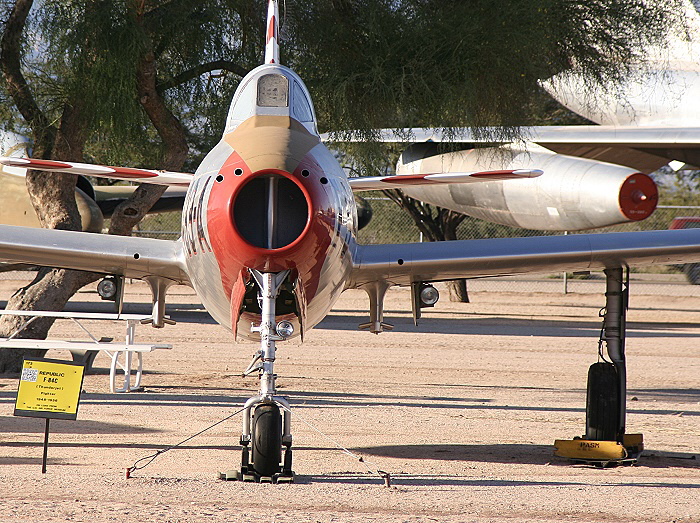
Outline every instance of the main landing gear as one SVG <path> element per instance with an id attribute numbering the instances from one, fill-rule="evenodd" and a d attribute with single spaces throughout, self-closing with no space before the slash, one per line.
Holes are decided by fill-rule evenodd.
<path id="1" fill-rule="evenodd" d="M 251 398 L 245 403 L 242 434 L 240 441 L 242 448 L 241 469 L 221 473 L 219 479 L 274 483 L 293 482 L 292 459 L 291 411 L 286 399 L 276 395 L 275 375 L 273 370 L 276 350 L 275 343 L 284 339 L 275 328 L 275 302 L 281 286 L 288 275 L 289 271 L 277 273 L 263 273 L 251 270 L 260 290 L 261 324 L 253 329 L 260 333 L 261 340 L 260 349 L 255 355 L 251 364 L 244 374 L 249 374 L 258 370 L 260 381 L 260 395 Z M 285 448 L 283 457 L 282 447 Z"/>
<path id="2" fill-rule="evenodd" d="M 605 269 L 606 281 L 606 302 L 602 335 L 599 345 L 599 354 L 601 361 L 592 365 L 589 369 L 586 406 L 586 433 L 583 437 L 570 440 L 555 440 L 555 455 L 603 466 L 611 464 L 628 464 L 636 462 L 643 449 L 643 438 L 641 434 L 626 434 L 626 374 L 625 351 L 626 313 L 628 305 L 628 280 L 623 281 L 623 268 Z M 609 360 L 603 355 L 603 342 L 605 343 Z"/>

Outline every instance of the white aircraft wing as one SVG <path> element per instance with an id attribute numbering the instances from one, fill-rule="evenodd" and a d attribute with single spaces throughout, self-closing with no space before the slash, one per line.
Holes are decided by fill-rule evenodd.
<path id="1" fill-rule="evenodd" d="M 674 160 L 693 166 L 700 166 L 700 128 L 660 127 L 568 126 L 539 126 L 525 129 L 530 133 L 530 140 L 557 153 L 587 158 L 632 167 L 646 173 L 654 171 Z"/>
<path id="2" fill-rule="evenodd" d="M 413 282 L 424 282 L 543 272 L 579 271 L 642 265 L 691 263 L 700 261 L 700 229 L 675 230 L 534 237 L 469 240 L 402 244 L 368 245 L 357 247 L 350 287 L 355 288 L 380 280 L 395 285 L 407 285 Z"/>
<path id="3" fill-rule="evenodd" d="M 123 167 L 106 166 L 73 162 L 25 158 L 5 157 L 0 157 L 0 164 L 7 166 L 63 173 L 67 173 L 145 183 L 174 186 L 188 186 L 194 178 L 192 174 L 179 172 L 143 169 Z"/>
<path id="4" fill-rule="evenodd" d="M 700 127 L 649 127 L 580 125 L 582 126 L 545 126 L 523 127 L 521 131 L 524 141 L 532 142 L 558 153 L 628 166 L 644 172 L 653 172 L 673 159 L 700 168 Z M 376 139 L 383 142 L 398 143 L 438 142 L 455 143 L 504 143 L 496 139 L 483 137 L 500 135 L 495 129 L 475 135 L 469 128 L 450 129 L 412 128 L 414 129 L 384 129 L 379 131 Z M 337 141 L 366 141 L 366 138 L 342 138 Z M 324 141 L 335 141 L 331 135 L 323 135 Z"/>
<path id="5" fill-rule="evenodd" d="M 185 267 L 181 241 L 127 237 L 121 236 L 4 225 L 0 225 L 0 259 L 10 262 L 87 271 L 136 278 L 143 278 L 149 276 L 160 276 L 178 283 L 189 284 L 189 279 Z"/>
<path id="6" fill-rule="evenodd" d="M 424 174 L 398 175 L 378 177 L 357 177 L 347 179 L 353 192 L 400 188 L 408 186 L 444 184 L 467 183 L 537 177 L 543 174 L 543 171 L 535 169 L 519 169 L 517 170 L 501 170 L 473 172 L 428 173 Z"/>

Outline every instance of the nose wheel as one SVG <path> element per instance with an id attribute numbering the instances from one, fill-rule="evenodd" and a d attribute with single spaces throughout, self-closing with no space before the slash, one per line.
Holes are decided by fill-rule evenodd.
<path id="1" fill-rule="evenodd" d="M 290 272 L 266 273 L 250 270 L 260 289 L 261 323 L 252 329 L 260 333 L 260 348 L 247 372 L 258 371 L 260 383 L 260 394 L 247 400 L 244 408 L 243 427 L 240 443 L 242 447 L 241 469 L 222 473 L 219 479 L 275 483 L 293 482 L 292 459 L 291 410 L 286 399 L 276 395 L 276 376 L 274 366 L 276 348 L 275 343 L 284 339 L 275 330 L 275 302 L 281 286 Z"/>
<path id="2" fill-rule="evenodd" d="M 277 404 L 263 404 L 256 408 L 253 415 L 252 442 L 252 469 L 262 477 L 271 477 L 279 472 L 281 459 L 282 429 L 282 418 Z"/>
<path id="3" fill-rule="evenodd" d="M 292 466 L 291 434 L 288 433 L 289 421 L 289 412 L 281 409 L 277 403 L 260 403 L 245 410 L 244 433 L 241 438 L 242 454 L 240 471 L 229 472 L 220 475 L 221 479 L 266 483 L 290 483 L 294 481 L 294 474 Z M 261 398 L 250 398 L 249 403 L 257 402 Z M 251 424 L 246 427 L 245 420 Z M 284 408 L 288 408 L 285 401 Z"/>

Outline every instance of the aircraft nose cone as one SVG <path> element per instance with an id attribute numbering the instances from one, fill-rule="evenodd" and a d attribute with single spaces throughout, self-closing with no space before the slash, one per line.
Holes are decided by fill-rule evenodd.
<path id="1" fill-rule="evenodd" d="M 637 190 L 632 193 L 631 198 L 633 202 L 638 204 L 639 203 L 645 202 L 648 198 L 646 194 L 644 194 L 644 192 L 640 190 Z"/>

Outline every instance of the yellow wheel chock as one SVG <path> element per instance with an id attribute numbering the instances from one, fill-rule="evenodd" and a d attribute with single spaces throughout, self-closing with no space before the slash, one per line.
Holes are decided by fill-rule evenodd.
<path id="1" fill-rule="evenodd" d="M 611 441 L 588 440 L 581 438 L 575 438 L 571 440 L 556 440 L 554 444 L 555 448 L 554 455 L 567 458 L 575 461 L 604 466 L 608 465 L 635 464 L 644 449 L 642 434 L 625 434 L 622 442 Z"/>

